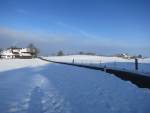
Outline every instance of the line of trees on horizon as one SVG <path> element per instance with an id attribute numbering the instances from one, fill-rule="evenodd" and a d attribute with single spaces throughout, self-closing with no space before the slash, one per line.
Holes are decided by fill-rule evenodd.
<path id="1" fill-rule="evenodd" d="M 66 53 L 62 50 L 60 50 L 55 54 L 51 54 L 54 56 L 59 56 L 72 55 L 76 54 L 83 55 L 94 55 L 92 56 L 97 55 L 99 55 L 93 52 L 85 52 L 81 51 L 73 54 L 74 53 L 70 54 Z M 131 59 L 140 58 L 146 58 L 142 56 L 144 55 L 140 54 L 136 55 L 132 55 L 126 54 L 129 55 Z M 116 54 L 114 55 L 100 55 L 103 56 L 111 56 L 122 57 L 122 55 L 120 54 Z"/>
<path id="2" fill-rule="evenodd" d="M 96 55 L 96 53 L 89 52 L 85 52 L 81 51 L 76 54 L 83 55 Z M 58 56 L 70 55 L 72 54 L 65 54 L 64 51 L 60 50 L 55 54 L 52 54 Z"/>

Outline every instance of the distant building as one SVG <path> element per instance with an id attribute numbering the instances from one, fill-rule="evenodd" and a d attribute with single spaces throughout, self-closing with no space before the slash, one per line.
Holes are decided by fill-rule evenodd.
<path id="1" fill-rule="evenodd" d="M 130 59 L 132 57 L 127 54 L 123 53 L 124 54 L 119 54 L 115 56 L 120 57 L 127 59 Z"/>
<path id="2" fill-rule="evenodd" d="M 31 58 L 35 57 L 36 51 L 35 49 L 27 48 L 8 48 L 10 49 L 3 50 L 1 53 L 1 58 L 5 58 L 8 59 L 11 58 L 9 59 L 18 58 Z"/>
<path id="3" fill-rule="evenodd" d="M 125 58 L 130 59 L 132 57 L 127 54 L 122 54 L 122 57 Z"/>

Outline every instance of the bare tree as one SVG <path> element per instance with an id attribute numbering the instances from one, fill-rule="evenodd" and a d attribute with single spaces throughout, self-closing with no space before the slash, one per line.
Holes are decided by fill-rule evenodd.
<path id="1" fill-rule="evenodd" d="M 30 43 L 27 47 L 31 49 L 32 53 L 33 56 L 36 57 L 37 57 L 37 56 L 39 53 L 40 52 L 38 48 L 32 43 Z"/>
<path id="2" fill-rule="evenodd" d="M 80 50 L 79 54 L 82 55 L 85 53 L 81 51 Z"/>
<path id="3" fill-rule="evenodd" d="M 0 52 L 4 49 L 0 48 Z"/>
<path id="4" fill-rule="evenodd" d="M 63 56 L 64 54 L 62 50 L 60 50 L 59 52 L 58 50 L 57 56 Z"/>
<path id="5" fill-rule="evenodd" d="M 142 55 L 140 54 L 139 53 L 138 58 L 142 58 Z"/>
<path id="6" fill-rule="evenodd" d="M 1 47 L 0 49 L 0 59 L 1 57 L 1 53 L 3 49 Z"/>

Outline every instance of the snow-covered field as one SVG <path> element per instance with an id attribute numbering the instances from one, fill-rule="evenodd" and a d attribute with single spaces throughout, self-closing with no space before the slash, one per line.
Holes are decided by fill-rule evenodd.
<path id="1" fill-rule="evenodd" d="M 75 62 L 80 63 L 99 63 L 97 64 L 102 63 L 117 62 L 134 62 L 134 59 L 126 59 L 119 57 L 114 57 L 100 56 L 85 55 L 70 55 L 66 56 L 57 56 L 43 57 L 51 60 L 66 62 L 72 62 L 73 58 L 75 61 Z M 147 58 L 143 59 L 139 59 L 139 62 L 142 63 L 150 63 L 150 58 Z"/>
<path id="2" fill-rule="evenodd" d="M 0 112 L 3 113 L 150 113 L 150 89 L 139 88 L 133 84 L 127 81 L 124 81 L 118 78 L 113 75 L 109 74 L 99 71 L 82 68 L 71 66 L 49 63 L 42 61 L 38 59 L 30 59 L 32 60 L 27 59 L 15 60 L 1 60 L 0 67 L 2 67 L 0 74 Z"/>
<path id="3" fill-rule="evenodd" d="M 46 59 L 56 61 L 63 62 L 67 62 L 72 63 L 74 59 L 74 63 L 81 64 L 95 65 L 98 66 L 104 66 L 106 65 L 108 67 L 122 69 L 132 70 L 131 71 L 135 70 L 135 63 L 134 65 L 135 60 L 133 59 L 125 59 L 117 57 L 113 57 L 99 56 L 82 55 L 71 55 L 69 56 L 59 56 L 43 57 Z M 145 73 L 150 73 L 150 58 L 146 58 L 144 59 L 140 59 L 138 60 L 139 64 L 139 71 Z"/>
<path id="4" fill-rule="evenodd" d="M 47 64 L 48 64 L 48 62 L 37 59 L 0 59 L 0 72 L 5 71 L 16 69 L 20 68 L 29 67 L 34 67 L 41 66 Z"/>

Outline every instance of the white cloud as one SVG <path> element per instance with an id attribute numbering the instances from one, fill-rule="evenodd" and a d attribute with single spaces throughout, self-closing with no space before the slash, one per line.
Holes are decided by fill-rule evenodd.
<path id="1" fill-rule="evenodd" d="M 49 54 L 55 52 L 59 50 L 62 50 L 70 52 L 75 52 L 84 51 L 91 52 L 95 52 L 103 54 L 110 54 L 124 52 L 130 52 L 135 53 L 137 52 L 142 54 L 144 51 L 149 49 L 149 47 L 141 49 L 134 48 L 128 47 L 122 42 L 115 40 L 115 41 L 108 38 L 99 38 L 90 34 L 87 33 L 81 30 L 78 30 L 78 33 L 79 32 L 85 36 L 85 37 L 78 35 L 73 35 L 62 33 L 51 33 L 33 32 L 17 30 L 11 28 L 7 28 L 1 27 L 0 30 L 0 48 L 5 48 L 14 45 L 21 47 L 27 46 L 29 43 L 33 43 L 40 49 L 42 53 L 46 53 Z"/>

